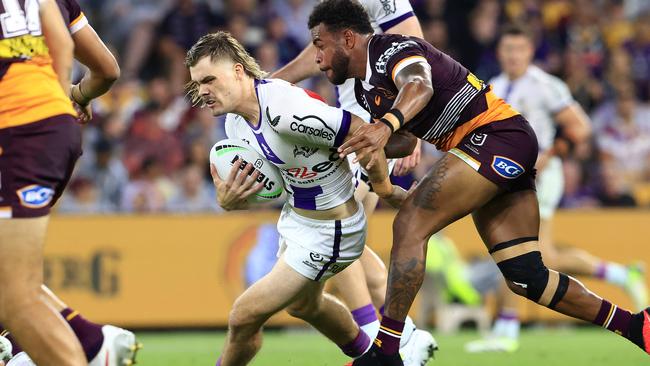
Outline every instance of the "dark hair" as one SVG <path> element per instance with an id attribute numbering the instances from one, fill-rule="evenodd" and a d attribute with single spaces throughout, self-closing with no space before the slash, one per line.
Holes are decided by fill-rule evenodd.
<path id="1" fill-rule="evenodd" d="M 369 19 L 368 15 L 363 7 L 357 2 L 350 0 L 325 0 L 318 4 L 314 9 L 309 17 L 308 26 L 310 30 L 322 22 L 330 32 L 337 32 L 346 29 L 351 29 L 357 33 L 362 34 L 369 34 L 374 32 Z"/>
<path id="2" fill-rule="evenodd" d="M 523 36 L 529 39 L 531 42 L 535 40 L 530 30 L 525 25 L 518 23 L 511 23 L 507 24 L 502 28 L 499 39 L 501 39 L 507 35 L 514 36 Z"/>

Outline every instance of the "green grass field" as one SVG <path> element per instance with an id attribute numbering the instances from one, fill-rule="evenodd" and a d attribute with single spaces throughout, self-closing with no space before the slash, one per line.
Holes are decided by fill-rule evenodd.
<path id="1" fill-rule="evenodd" d="M 435 335 L 440 347 L 435 360 L 428 365 L 447 366 L 512 366 L 516 365 L 565 366 L 585 365 L 594 366 L 650 365 L 650 358 L 629 342 L 613 334 L 597 328 L 580 328 L 576 329 L 539 329 L 527 330 L 522 333 L 522 347 L 514 354 L 466 354 L 463 349 L 464 343 L 477 337 L 477 333 L 469 331 L 454 335 Z M 213 365 L 224 341 L 224 332 L 148 332 L 138 333 L 138 337 L 144 344 L 144 348 L 138 356 L 138 365 L 151 366 L 173 366 Z M 305 366 L 341 366 L 348 360 L 334 346 L 317 333 L 309 331 L 271 331 L 266 333 L 263 348 L 252 364 L 259 366 L 282 366 L 286 365 Z"/>

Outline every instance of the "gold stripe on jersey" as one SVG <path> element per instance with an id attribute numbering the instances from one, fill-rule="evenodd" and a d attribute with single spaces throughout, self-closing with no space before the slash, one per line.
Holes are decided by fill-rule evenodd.
<path id="1" fill-rule="evenodd" d="M 36 60 L 29 60 L 24 62 L 15 62 L 11 64 L 0 82 L 0 129 L 17 126 L 39 121 L 54 116 L 65 114 L 76 116 L 76 113 L 69 98 L 65 94 L 51 65 L 50 61 L 40 63 Z"/>
<path id="2" fill-rule="evenodd" d="M 413 60 L 413 62 L 416 62 L 421 61 L 426 63 L 428 62 L 426 58 L 422 56 L 418 55 L 413 55 L 415 56 L 410 56 L 403 59 L 398 62 L 393 68 L 391 73 L 393 82 L 395 81 L 395 77 L 398 70 L 400 70 L 400 65 L 408 61 Z M 415 60 L 415 59 L 419 59 L 420 60 Z"/>
<path id="3" fill-rule="evenodd" d="M 83 19 L 85 15 L 83 14 L 85 13 L 81 12 L 78 17 L 71 21 L 69 25 L 69 28 L 71 28 L 77 23 Z"/>
<path id="4" fill-rule="evenodd" d="M 0 58 L 11 59 L 19 58 L 28 59 L 36 57 L 49 57 L 48 49 L 43 36 L 24 35 L 17 37 L 4 39 L 0 40 Z"/>

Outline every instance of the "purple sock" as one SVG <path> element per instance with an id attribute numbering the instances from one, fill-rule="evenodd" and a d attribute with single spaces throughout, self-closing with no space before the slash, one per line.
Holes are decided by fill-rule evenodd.
<path id="1" fill-rule="evenodd" d="M 379 309 L 379 313 L 383 318 L 384 312 L 384 310 L 385 308 L 383 304 Z"/>
<path id="2" fill-rule="evenodd" d="M 498 319 L 509 321 L 512 320 L 518 320 L 518 316 L 517 313 L 518 312 L 505 310 L 498 313 Z"/>
<path id="3" fill-rule="evenodd" d="M 361 356 L 368 348 L 370 343 L 370 339 L 366 333 L 359 329 L 359 332 L 356 338 L 351 342 L 345 345 L 339 346 L 343 353 L 350 357 L 355 358 Z"/>
<path id="4" fill-rule="evenodd" d="M 351 311 L 352 314 L 355 321 L 360 327 L 378 320 L 376 312 L 374 307 L 371 303 L 367 305 Z"/>
<path id="5" fill-rule="evenodd" d="M 219 357 L 217 361 L 215 366 L 221 366 L 221 357 Z"/>
<path id="6" fill-rule="evenodd" d="M 382 319 L 378 335 L 374 343 L 382 350 L 384 354 L 391 355 L 397 353 L 399 349 L 401 334 L 404 327 L 404 322 L 389 318 L 388 316 L 384 315 Z"/>
<path id="7" fill-rule="evenodd" d="M 607 267 L 605 262 L 600 262 L 597 267 L 596 271 L 594 274 L 595 277 L 599 279 L 604 279 L 606 274 L 606 271 Z"/>
<path id="8" fill-rule="evenodd" d="M 79 340 L 85 353 L 87 360 L 90 361 L 96 356 L 101 348 L 104 338 L 102 331 L 102 326 L 91 322 L 82 317 L 78 312 L 68 308 L 67 308 L 60 312 L 63 317 L 68 323 Z"/>
<path id="9" fill-rule="evenodd" d="M 624 337 L 629 338 L 629 333 L 630 323 L 632 319 L 632 314 L 628 311 L 620 308 L 603 299 L 599 312 L 596 318 L 592 323 L 607 329 Z"/>

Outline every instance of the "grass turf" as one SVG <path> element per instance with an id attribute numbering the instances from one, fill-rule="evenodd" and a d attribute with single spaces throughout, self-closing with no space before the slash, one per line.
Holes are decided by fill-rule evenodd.
<path id="1" fill-rule="evenodd" d="M 434 366 L 511 366 L 518 365 L 536 366 L 575 366 L 648 365 L 650 360 L 640 349 L 620 337 L 601 329 L 584 327 L 575 329 L 535 329 L 522 331 L 521 348 L 514 354 L 469 354 L 464 352 L 463 346 L 466 342 L 477 338 L 476 332 L 464 332 L 454 335 L 435 335 L 440 347 L 435 359 L 427 365 Z M 223 345 L 225 333 L 216 332 L 148 332 L 138 333 L 138 339 L 144 343 L 144 348 L 138 356 L 138 366 L 187 366 L 202 365 L 213 366 Z M 265 335 L 263 348 L 252 364 L 258 366 L 341 366 L 348 361 L 335 346 L 317 333 L 309 331 L 269 331 Z"/>

